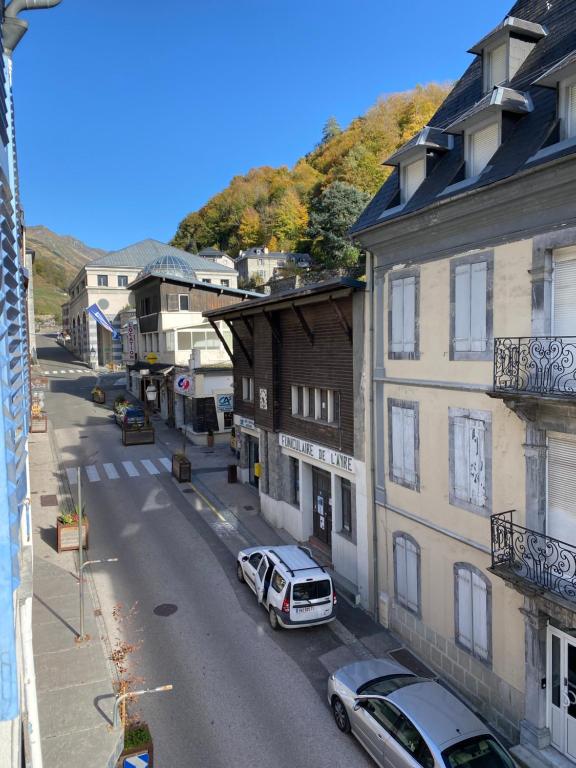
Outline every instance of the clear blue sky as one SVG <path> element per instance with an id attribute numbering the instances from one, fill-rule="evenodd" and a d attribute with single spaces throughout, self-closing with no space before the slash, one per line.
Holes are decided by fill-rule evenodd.
<path id="1" fill-rule="evenodd" d="M 92 246 L 113 250 L 148 237 L 168 241 L 185 214 L 200 207 L 235 176 L 259 165 L 290 165 L 315 145 L 328 116 L 335 115 L 343 126 L 370 107 L 379 96 L 431 81 L 442 82 L 457 78 L 472 58 L 465 51 L 503 18 L 513 0 L 445 0 L 431 5 L 427 0 L 92 0 L 64 0 L 58 8 L 23 13 L 31 28 L 14 54 L 14 83 L 22 198 L 28 224 L 43 224 L 61 234 L 72 234 Z"/>

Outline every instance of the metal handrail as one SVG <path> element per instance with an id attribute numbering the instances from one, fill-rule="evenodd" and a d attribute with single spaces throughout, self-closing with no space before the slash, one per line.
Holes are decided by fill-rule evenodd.
<path id="1" fill-rule="evenodd" d="M 513 392 L 522 392 L 545 395 L 576 396 L 576 336 L 539 336 L 537 337 L 502 337 L 494 339 L 494 361 L 493 384 L 494 391 Z"/>

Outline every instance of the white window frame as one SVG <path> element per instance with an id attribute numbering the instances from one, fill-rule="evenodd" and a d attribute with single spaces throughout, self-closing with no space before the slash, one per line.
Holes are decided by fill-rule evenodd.
<path id="1" fill-rule="evenodd" d="M 508 82 L 510 71 L 510 50 L 509 39 L 501 41 L 489 48 L 484 49 L 483 54 L 483 70 L 484 92 L 489 92 L 495 87 Z M 503 47 L 505 50 L 505 75 L 503 79 L 498 81 L 492 76 L 493 68 L 493 53 Z"/>
<path id="2" fill-rule="evenodd" d="M 404 205 L 410 200 L 419 188 L 426 178 L 426 156 L 424 155 L 423 157 L 401 164 L 401 201 Z M 421 167 L 420 181 L 411 192 L 409 192 L 408 185 L 408 181 L 410 170 L 415 168 L 416 165 Z"/>
<path id="3" fill-rule="evenodd" d="M 576 101 L 576 76 L 560 81 L 559 88 L 559 114 L 561 121 L 560 140 L 564 140 L 576 137 L 576 106 L 573 114 L 569 112 L 569 103 L 570 105 L 569 95 L 571 87 L 575 89 L 574 98 Z"/>
<path id="4" fill-rule="evenodd" d="M 388 303 L 389 301 L 388 320 L 389 329 L 388 334 L 388 358 L 393 359 L 419 359 L 419 270 L 402 270 L 397 274 L 391 273 L 389 280 Z"/>
<path id="5" fill-rule="evenodd" d="M 466 178 L 472 179 L 480 177 L 490 163 L 492 158 L 496 153 L 500 147 L 502 142 L 502 132 L 500 114 L 497 119 L 484 122 L 473 127 L 465 132 L 465 162 Z M 480 133 L 494 126 L 497 128 L 497 144 L 494 151 L 480 169 L 474 162 L 473 152 L 474 150 L 474 139 Z"/>
<path id="6" fill-rule="evenodd" d="M 415 402 L 388 398 L 389 472 L 390 481 L 419 492 L 419 404 Z"/>
<path id="7" fill-rule="evenodd" d="M 450 481 L 449 500 L 450 504 L 489 517 L 491 510 L 492 478 L 492 445 L 491 412 L 453 408 L 449 408 L 449 459 Z"/>
<path id="8" fill-rule="evenodd" d="M 467 563 L 454 563 L 454 602 L 455 638 L 457 645 L 475 657 L 484 662 L 490 664 L 492 659 L 492 593 L 491 582 L 479 569 Z"/>
<path id="9" fill-rule="evenodd" d="M 248 402 L 254 402 L 254 381 L 253 377 L 242 376 L 242 397 L 243 401 Z"/>
<path id="10" fill-rule="evenodd" d="M 97 287 L 108 287 L 109 285 L 109 275 L 107 274 L 97 274 Z M 104 281 L 105 282 L 100 282 L 101 277 Z"/>
<path id="11" fill-rule="evenodd" d="M 415 615 L 420 616 L 421 608 L 421 583 L 420 560 L 421 554 L 419 545 L 413 537 L 404 532 L 394 532 L 393 539 L 394 581 L 396 602 Z"/>
<path id="12" fill-rule="evenodd" d="M 190 311 L 190 298 L 189 294 L 180 293 L 182 294 L 178 294 L 178 311 Z M 187 304 L 188 305 L 187 309 L 182 309 L 181 306 L 181 300 L 182 298 L 186 298 Z"/>

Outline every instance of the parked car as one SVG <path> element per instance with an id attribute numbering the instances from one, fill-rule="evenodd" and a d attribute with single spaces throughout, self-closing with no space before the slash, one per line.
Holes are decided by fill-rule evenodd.
<path id="1" fill-rule="evenodd" d="M 114 405 L 114 416 L 116 423 L 120 426 L 122 425 L 125 411 L 129 407 L 130 403 L 123 401 L 117 401 Z"/>
<path id="2" fill-rule="evenodd" d="M 514 768 L 515 764 L 511 756 L 481 720 L 457 698 L 441 685 L 431 679 L 419 677 L 403 666 L 387 660 L 370 660 L 350 664 L 341 668 L 328 678 L 328 699 L 337 726 L 343 733 L 351 732 L 382 768 L 494 768 Z"/>
<path id="3" fill-rule="evenodd" d="M 258 601 L 268 612 L 270 625 L 274 629 L 307 627 L 328 623 L 336 618 L 336 606 L 337 600 L 331 577 L 324 567 L 318 564 L 307 549 L 294 545 L 272 547 L 253 547 L 240 551 L 237 558 L 237 576 L 239 581 L 247 583 L 257 596 Z"/>
<path id="4" fill-rule="evenodd" d="M 115 417 L 116 421 L 120 426 L 135 427 L 140 427 L 145 425 L 145 412 L 140 406 L 128 405 L 115 412 Z"/>

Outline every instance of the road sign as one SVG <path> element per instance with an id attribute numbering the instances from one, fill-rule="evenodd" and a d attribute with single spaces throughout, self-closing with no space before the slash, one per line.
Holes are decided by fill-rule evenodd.
<path id="1" fill-rule="evenodd" d="M 132 755 L 124 758 L 123 768 L 146 768 L 150 765 L 149 758 L 149 754 L 147 751 L 141 753 L 137 755 Z"/>
<path id="2" fill-rule="evenodd" d="M 158 357 L 155 353 L 151 352 L 146 355 L 145 359 L 148 363 L 152 365 L 156 363 L 158 361 Z"/>

